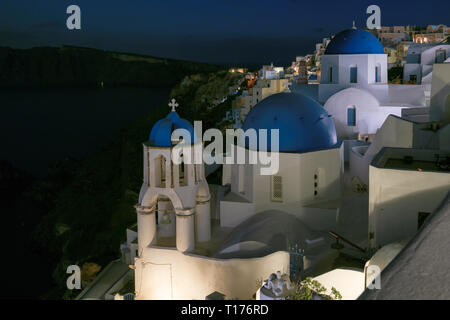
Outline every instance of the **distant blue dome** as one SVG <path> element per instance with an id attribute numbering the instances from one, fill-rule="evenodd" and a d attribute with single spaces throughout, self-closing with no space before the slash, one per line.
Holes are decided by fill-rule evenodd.
<path id="1" fill-rule="evenodd" d="M 376 37 L 369 32 L 364 30 L 358 29 L 349 29 L 343 31 L 339 33 L 331 40 L 326 49 L 325 53 L 326 55 L 349 54 L 384 54 L 384 49 L 382 45 Z"/>
<path id="2" fill-rule="evenodd" d="M 256 130 L 263 129 L 267 129 L 267 144 L 270 148 L 270 129 L 279 129 L 279 152 L 305 152 L 330 148 L 337 144 L 337 139 L 335 126 L 332 118 L 322 106 L 314 100 L 299 93 L 280 93 L 269 96 L 253 107 L 247 116 L 243 126 L 244 131 L 252 127 Z"/>
<path id="3" fill-rule="evenodd" d="M 173 131 L 177 129 L 185 129 L 190 132 L 192 142 L 194 138 L 194 131 L 193 127 L 190 122 L 184 119 L 180 118 L 177 112 L 173 111 L 168 114 L 167 117 L 156 122 L 151 131 L 149 138 L 149 142 L 151 146 L 162 147 L 171 147 L 172 145 L 171 136 Z"/>

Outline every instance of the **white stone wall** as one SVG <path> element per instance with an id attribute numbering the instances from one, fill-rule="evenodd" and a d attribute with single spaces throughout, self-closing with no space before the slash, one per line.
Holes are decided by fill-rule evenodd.
<path id="1" fill-rule="evenodd" d="M 375 134 L 382 125 L 390 113 L 401 117 L 401 111 L 402 107 L 390 107 L 380 106 L 379 100 L 366 90 L 357 88 L 348 88 L 338 92 L 328 99 L 324 106 L 328 113 L 332 115 L 335 125 L 338 138 L 343 139 L 356 139 L 359 134 Z M 351 107 L 356 108 L 356 126 L 348 126 L 347 111 Z"/>
<path id="2" fill-rule="evenodd" d="M 412 63 L 408 63 L 404 65 L 403 76 L 403 80 L 407 82 L 410 81 L 410 76 L 412 75 L 416 75 L 417 79 L 417 83 L 420 83 L 421 79 L 421 66 L 420 64 Z"/>
<path id="3" fill-rule="evenodd" d="M 450 122 L 450 63 L 444 63 L 442 64 L 435 64 L 433 68 L 433 77 L 431 91 L 430 121 L 441 121 Z"/>
<path id="4" fill-rule="evenodd" d="M 444 44 L 446 45 L 437 45 L 431 48 L 426 50 L 421 53 L 421 64 L 426 65 L 430 65 L 435 64 L 436 52 L 437 50 L 441 50 L 441 49 L 446 51 L 446 58 L 450 57 L 450 45 Z"/>
<path id="5" fill-rule="evenodd" d="M 191 300 L 195 299 L 204 300 L 206 296 L 215 291 L 222 292 L 227 298 L 250 299 L 257 290 L 257 281 L 265 279 L 277 269 L 289 274 L 289 252 L 280 251 L 260 258 L 240 259 L 217 259 L 182 253 L 173 248 L 146 248 L 143 258 L 136 260 L 135 286 L 136 290 L 136 299 L 182 299 Z"/>
<path id="6" fill-rule="evenodd" d="M 350 85 L 350 66 L 357 66 L 357 83 L 360 85 L 376 84 L 375 71 L 376 66 L 379 66 L 380 74 L 380 83 L 385 84 L 387 83 L 387 54 L 344 54 L 342 55 L 322 55 L 321 72 L 321 84 L 329 84 L 330 77 L 329 73 L 331 68 L 333 68 L 333 83 L 344 84 Z"/>
<path id="7" fill-rule="evenodd" d="M 315 208 L 303 208 L 303 206 L 336 199 L 340 196 L 341 178 L 343 171 L 343 145 L 337 148 L 298 154 L 294 153 L 279 153 L 279 171 L 275 175 L 282 177 L 282 201 L 273 201 L 271 195 L 271 185 L 272 175 L 261 175 L 262 164 L 250 165 L 245 165 L 243 170 L 239 170 L 237 165 L 233 165 L 231 181 L 232 191 L 238 199 L 233 200 L 230 196 L 221 201 L 220 213 L 222 226 L 236 226 L 258 212 L 269 210 L 278 210 L 297 215 L 306 223 L 320 228 L 315 218 L 321 216 L 325 225 L 329 226 L 335 222 L 336 210 L 323 210 Z M 238 191 L 239 174 L 243 174 L 245 182 L 244 193 Z M 318 181 L 313 178 L 317 172 L 319 176 Z M 315 182 L 318 182 L 318 188 L 314 187 Z M 313 194 L 316 189 L 318 194 Z"/>
<path id="8" fill-rule="evenodd" d="M 379 168 L 371 165 L 369 171 L 370 178 L 369 199 L 369 232 L 375 236 L 370 241 L 370 248 L 376 248 L 412 236 L 417 232 L 419 212 L 427 212 L 432 213 L 444 198 L 450 189 L 450 173 L 446 172 L 435 172 Z"/>
<path id="9" fill-rule="evenodd" d="M 357 176 L 367 185 L 369 185 L 369 166 L 376 154 L 384 147 L 394 147 L 413 148 L 413 137 L 414 127 L 413 123 L 390 115 L 383 124 L 370 145 L 362 156 L 358 153 L 356 148 L 350 151 L 350 172 L 352 177 Z"/>

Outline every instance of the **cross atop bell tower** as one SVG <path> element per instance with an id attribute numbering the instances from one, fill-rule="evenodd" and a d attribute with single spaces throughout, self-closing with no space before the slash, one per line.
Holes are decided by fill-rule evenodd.
<path id="1" fill-rule="evenodd" d="M 176 107 L 180 106 L 179 105 L 176 101 L 175 99 L 172 99 L 170 103 L 168 105 L 173 109 L 170 111 L 175 112 L 176 112 Z"/>

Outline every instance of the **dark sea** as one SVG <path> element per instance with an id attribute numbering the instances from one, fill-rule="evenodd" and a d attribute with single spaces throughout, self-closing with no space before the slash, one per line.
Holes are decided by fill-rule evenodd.
<path id="1" fill-rule="evenodd" d="M 85 156 L 105 145 L 118 135 L 122 126 L 131 121 L 136 120 L 151 113 L 154 109 L 167 104 L 169 99 L 170 88 L 147 89 L 143 88 L 96 88 L 88 89 L 0 90 L 0 134 L 1 140 L 0 159 L 9 161 L 15 166 L 37 176 L 46 176 L 48 166 L 68 156 L 77 158 Z"/>
<path id="2" fill-rule="evenodd" d="M 50 165 L 67 157 L 81 158 L 99 150 L 119 135 L 121 129 L 125 124 L 150 114 L 155 109 L 168 104 L 170 88 L 154 89 L 115 88 L 111 89 L 17 90 L 0 90 L 0 135 L 1 139 L 0 160 L 5 160 L 37 177 L 44 177 Z M 1 238 L 4 245 L 4 254 L 0 266 L 0 270 L 3 277 L 3 285 L 0 299 L 39 299 L 45 293 L 52 289 L 52 274 L 55 262 L 49 261 L 33 250 L 31 234 L 39 220 L 39 216 L 25 217 L 16 209 L 15 203 L 21 199 L 20 195 L 16 194 L 13 186 L 8 186 L 0 197 L 0 212 L 3 218 L 4 231 Z"/>

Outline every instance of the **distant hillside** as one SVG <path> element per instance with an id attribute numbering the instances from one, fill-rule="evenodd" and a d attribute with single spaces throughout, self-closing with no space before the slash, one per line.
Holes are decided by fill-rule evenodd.
<path id="1" fill-rule="evenodd" d="M 220 66 L 193 62 L 160 58 L 134 54 L 111 52 L 87 48 L 68 46 L 58 47 L 39 47 L 28 49 L 14 49 L 6 47 L 0 47 L 0 87 L 6 88 L 17 87 L 35 87 L 100 86 L 103 81 L 103 86 L 163 87 L 174 86 L 187 75 L 199 73 L 214 72 L 225 68 Z"/>

